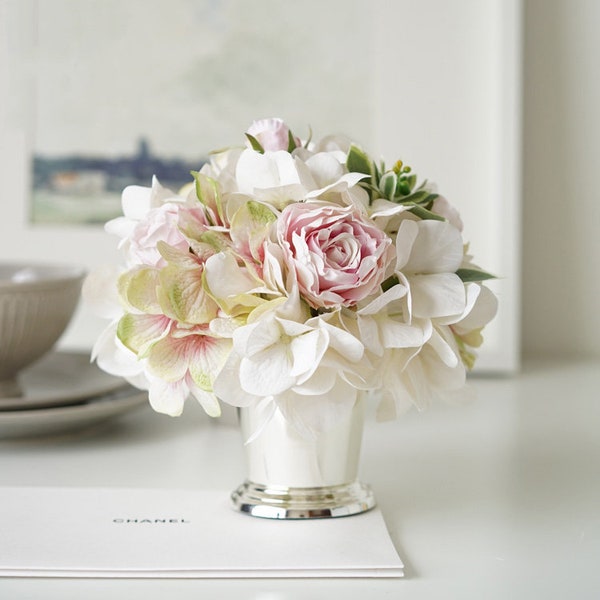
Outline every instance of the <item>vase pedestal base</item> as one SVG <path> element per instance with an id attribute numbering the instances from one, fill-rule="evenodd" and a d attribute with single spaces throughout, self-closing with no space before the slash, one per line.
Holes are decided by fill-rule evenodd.
<path id="1" fill-rule="evenodd" d="M 294 487 L 272 486 L 257 484 L 250 481 L 246 481 L 232 493 L 231 497 L 234 508 L 239 511 L 257 517 L 276 519 L 307 519 L 340 517 L 353 515 L 368 511 L 375 506 L 375 499 L 370 487 L 357 481 L 342 485 L 306 488 Z"/>

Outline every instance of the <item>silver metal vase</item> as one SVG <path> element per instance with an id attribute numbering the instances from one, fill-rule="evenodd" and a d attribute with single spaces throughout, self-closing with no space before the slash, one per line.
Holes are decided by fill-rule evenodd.
<path id="1" fill-rule="evenodd" d="M 247 465 L 247 480 L 232 493 L 233 506 L 239 511 L 258 517 L 277 519 L 297 519 L 347 516 L 365 512 L 375 506 L 375 498 L 370 488 L 357 480 L 364 422 L 364 409 L 362 400 L 358 400 L 348 418 L 326 432 L 312 436 L 301 435 L 287 423 L 278 409 L 266 424 L 264 410 L 260 405 L 239 409 L 240 426 L 244 442 Z"/>

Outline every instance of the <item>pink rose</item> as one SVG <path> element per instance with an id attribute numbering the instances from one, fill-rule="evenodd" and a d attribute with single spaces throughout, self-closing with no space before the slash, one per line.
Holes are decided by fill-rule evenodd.
<path id="1" fill-rule="evenodd" d="M 202 209 L 188 208 L 174 202 L 167 202 L 149 211 L 143 220 L 138 223 L 133 230 L 130 238 L 129 253 L 130 260 L 136 263 L 151 266 L 164 266 L 165 262 L 157 248 L 157 242 L 162 241 L 173 247 L 183 250 L 189 249 L 189 243 L 180 229 L 181 219 L 185 218 L 187 224 L 190 219 L 196 222 L 199 228 L 203 228 L 207 224 Z"/>
<path id="2" fill-rule="evenodd" d="M 247 132 L 257 140 L 265 151 L 277 151 L 282 150 L 287 151 L 289 144 L 289 135 L 290 131 L 286 124 L 280 118 L 271 118 L 254 121 Z M 299 140 L 296 140 L 297 145 L 299 145 Z"/>
<path id="3" fill-rule="evenodd" d="M 388 265 L 395 257 L 391 239 L 372 222 L 359 214 L 353 208 L 323 203 L 293 203 L 284 209 L 277 224 L 278 240 L 284 251 L 284 261 L 289 269 L 296 274 L 300 293 L 313 308 L 329 308 L 337 306 L 352 306 L 377 290 L 385 277 Z"/>

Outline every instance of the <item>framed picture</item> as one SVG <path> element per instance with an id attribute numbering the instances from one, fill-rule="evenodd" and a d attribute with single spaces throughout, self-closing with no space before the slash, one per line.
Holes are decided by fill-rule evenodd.
<path id="1" fill-rule="evenodd" d="M 120 191 L 127 184 L 150 185 L 152 174 L 173 187 L 185 182 L 190 170 L 199 168 L 212 149 L 241 143 L 240 136 L 255 117 L 282 116 L 301 137 L 343 132 L 360 142 L 371 153 L 380 151 L 389 163 L 401 158 L 421 176 L 437 183 L 440 191 L 461 209 L 466 235 L 481 263 L 500 276 L 492 285 L 500 297 L 500 313 L 488 329 L 478 368 L 480 372 L 512 372 L 519 362 L 519 190 L 520 2 L 516 0 L 459 1 L 311 0 L 301 3 L 177 0 L 133 1 L 5 0 L 0 6 L 0 166 L 3 214 L 0 220 L 0 259 L 83 263 L 89 268 L 117 261 L 116 241 L 105 233 L 101 224 L 119 213 Z M 81 307 L 61 343 L 66 347 L 90 348 L 104 324 Z"/>

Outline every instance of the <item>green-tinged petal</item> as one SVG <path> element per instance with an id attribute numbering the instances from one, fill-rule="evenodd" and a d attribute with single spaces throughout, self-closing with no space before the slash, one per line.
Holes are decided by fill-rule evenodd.
<path id="1" fill-rule="evenodd" d="M 285 297 L 279 297 L 272 300 L 265 300 L 254 308 L 249 309 L 251 312 L 246 313 L 247 317 L 246 319 L 247 323 L 252 323 L 257 321 L 264 317 L 267 314 L 273 312 L 281 313 L 289 299 Z"/>
<path id="2" fill-rule="evenodd" d="M 197 264 L 195 269 L 182 269 L 170 265 L 162 270 L 160 274 L 160 289 L 159 296 L 164 313 L 181 322 L 196 324 L 202 324 L 207 323 L 217 315 L 218 306 L 205 290 L 203 280 L 203 271 Z"/>
<path id="3" fill-rule="evenodd" d="M 118 284 L 118 292 L 125 305 L 132 309 L 145 313 L 152 314 L 161 314 L 161 310 L 157 295 L 158 279 L 159 272 L 156 268 L 144 267 L 128 271 L 119 277 Z"/>
<path id="4" fill-rule="evenodd" d="M 171 321 L 167 318 L 161 315 L 134 314 L 126 313 L 119 321 L 117 327 L 117 337 L 123 344 L 140 358 L 145 356 L 150 348 L 166 336 L 171 328 Z"/>
<path id="5" fill-rule="evenodd" d="M 195 384 L 201 389 L 208 392 L 212 392 L 214 380 L 222 369 L 231 351 L 232 345 L 231 340 L 214 338 L 206 335 L 196 335 L 190 341 L 189 354 L 189 372 Z"/>
<path id="6" fill-rule="evenodd" d="M 170 264 L 176 265 L 182 268 L 186 268 L 190 269 L 198 267 L 198 259 L 188 251 L 184 251 L 169 245 L 162 241 L 157 242 L 157 248 L 162 257 Z"/>
<path id="7" fill-rule="evenodd" d="M 221 308 L 231 316 L 237 316 L 248 313 L 266 301 L 260 295 L 266 293 L 272 293 L 272 291 L 264 287 L 261 282 L 256 280 L 248 269 L 238 264 L 236 258 L 232 254 L 219 253 L 209 258 L 205 265 L 205 280 L 208 291 Z"/>
<path id="8" fill-rule="evenodd" d="M 148 370 L 154 376 L 169 382 L 176 382 L 183 379 L 187 374 L 189 363 L 188 343 L 188 338 L 176 338 L 168 336 L 156 343 L 150 350 L 148 354 Z"/>
<path id="9" fill-rule="evenodd" d="M 268 236 L 270 226 L 277 218 L 272 209 L 266 205 L 255 201 L 248 201 L 240 207 L 231 220 L 230 231 L 231 238 L 236 248 L 259 261 L 260 257 L 259 250 Z"/>
<path id="10" fill-rule="evenodd" d="M 209 221 L 214 225 L 219 225 L 224 223 L 222 202 L 218 184 L 214 179 L 198 172 L 191 172 L 195 179 L 196 195 L 205 208 Z"/>
<path id="11" fill-rule="evenodd" d="M 246 324 L 246 320 L 244 318 L 222 317 L 217 317 L 209 322 L 209 333 L 215 337 L 224 338 L 232 338 L 236 329 Z"/>
<path id="12" fill-rule="evenodd" d="M 221 231 L 208 229 L 197 237 L 197 242 L 202 245 L 199 249 L 192 243 L 196 240 L 193 240 L 189 243 L 194 250 L 197 255 L 205 259 L 211 255 L 228 249 L 230 245 L 229 238 L 227 234 Z M 208 252 L 203 246 L 208 247 L 212 251 Z M 201 250 L 201 254 L 195 250 Z"/>

